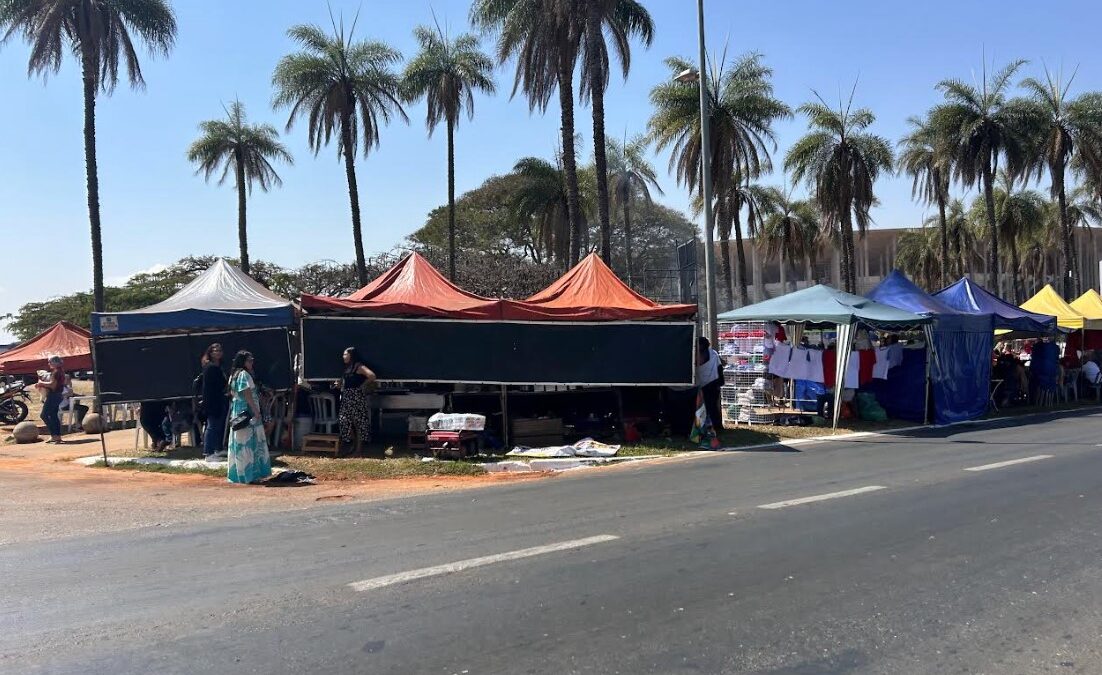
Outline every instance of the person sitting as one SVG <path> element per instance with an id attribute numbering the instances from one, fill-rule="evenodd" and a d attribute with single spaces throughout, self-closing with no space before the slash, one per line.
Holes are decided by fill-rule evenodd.
<path id="1" fill-rule="evenodd" d="M 1083 361 L 1081 369 L 1081 376 L 1088 385 L 1096 385 L 1102 383 L 1102 370 L 1097 363 L 1093 352 L 1089 351 L 1083 353 Z"/>
<path id="2" fill-rule="evenodd" d="M 167 447 L 168 443 L 165 432 L 161 426 L 165 418 L 165 412 L 166 402 L 157 400 L 148 400 L 140 402 L 139 424 L 149 437 L 155 452 L 161 452 Z"/>

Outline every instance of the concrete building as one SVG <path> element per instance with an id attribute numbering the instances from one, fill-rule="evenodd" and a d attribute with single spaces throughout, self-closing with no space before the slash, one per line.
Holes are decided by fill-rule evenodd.
<path id="1" fill-rule="evenodd" d="M 832 248 L 824 248 L 816 268 L 811 270 L 805 261 L 797 262 L 794 272 L 789 265 L 783 270 L 776 258 L 767 259 L 751 239 L 747 239 L 746 254 L 749 274 L 748 287 L 751 302 L 756 302 L 819 283 L 841 287 L 839 252 Z M 869 230 L 864 238 L 858 237 L 855 242 L 857 289 L 858 294 L 867 293 L 880 282 L 895 265 L 899 236 L 908 230 L 903 228 Z M 1083 288 L 1099 288 L 1100 262 L 1102 258 L 1102 233 L 1077 231 L 1076 238 L 1079 254 Z M 1041 281 L 1026 279 L 1025 296 L 1030 297 L 1044 283 L 1052 283 L 1058 290 L 1062 265 L 1059 255 L 1049 256 L 1040 275 Z M 983 263 L 977 263 L 970 275 L 980 283 L 986 285 L 986 271 Z M 716 244 L 716 274 L 721 275 L 721 245 Z M 724 299 L 727 294 L 719 292 L 720 312 L 730 309 Z M 730 245 L 732 270 L 735 264 L 735 248 L 733 240 Z M 1009 289 L 1004 289 L 1004 297 L 1012 295 Z M 787 292 L 782 285 L 782 279 L 787 286 Z"/>

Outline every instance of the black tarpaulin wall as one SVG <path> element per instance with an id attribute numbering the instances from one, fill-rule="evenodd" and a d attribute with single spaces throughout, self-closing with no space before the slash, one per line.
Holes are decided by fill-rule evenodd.
<path id="1" fill-rule="evenodd" d="M 137 337 L 101 338 L 95 340 L 95 357 L 96 373 L 104 403 L 192 397 L 192 381 L 201 372 L 200 359 L 205 349 L 214 341 L 223 345 L 224 353 L 223 367 L 228 371 L 234 354 L 243 349 L 252 352 L 256 360 L 254 365 L 256 380 L 273 389 L 287 389 L 293 385 L 292 358 L 288 329 L 274 328 Z"/>
<path id="2" fill-rule="evenodd" d="M 348 317 L 305 317 L 302 329 L 305 378 L 312 379 L 334 379 L 342 373 L 341 353 L 349 346 L 355 346 L 380 379 L 394 381 L 518 384 L 635 385 L 692 385 L 694 323 L 652 322 L 526 323 Z"/>

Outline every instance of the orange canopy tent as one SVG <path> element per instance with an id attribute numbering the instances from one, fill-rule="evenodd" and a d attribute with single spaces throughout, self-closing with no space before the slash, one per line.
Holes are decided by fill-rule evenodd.
<path id="1" fill-rule="evenodd" d="M 47 360 L 52 354 L 63 358 L 65 371 L 89 370 L 93 367 L 89 341 L 91 336 L 88 330 L 66 321 L 61 321 L 42 333 L 0 355 L 0 375 L 28 375 L 47 368 Z"/>
<path id="2" fill-rule="evenodd" d="M 589 256 L 545 289 L 523 301 L 485 298 L 461 289 L 446 278 L 418 253 L 411 253 L 399 263 L 359 290 L 343 299 L 303 294 L 300 305 L 306 310 L 392 317 L 423 317 L 482 320 L 546 321 L 685 320 L 696 314 L 696 305 L 661 305 L 631 290 L 595 253 Z"/>
<path id="3" fill-rule="evenodd" d="M 528 298 L 522 303 L 528 312 L 540 315 L 545 319 L 584 321 L 600 321 L 662 319 L 687 319 L 696 314 L 696 305 L 661 305 L 639 294 L 618 278 L 596 253 L 592 253 L 545 289 Z"/>
<path id="4" fill-rule="evenodd" d="M 364 287 L 343 299 L 303 294 L 300 305 L 307 310 L 323 310 L 385 316 L 405 316 L 474 319 L 501 319 L 500 301 L 481 297 L 460 288 L 447 279 L 419 254 L 414 252 Z"/>

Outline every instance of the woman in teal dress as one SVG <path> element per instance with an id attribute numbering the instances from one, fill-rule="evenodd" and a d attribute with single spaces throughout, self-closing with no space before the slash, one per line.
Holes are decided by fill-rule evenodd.
<path id="1" fill-rule="evenodd" d="M 228 480 L 235 483 L 254 483 L 271 475 L 271 462 L 260 409 L 257 390 L 252 374 L 254 362 L 253 354 L 241 350 L 235 355 L 229 385 L 232 395 L 231 409 L 229 413 L 230 421 L 248 410 L 253 414 L 249 423 L 241 429 L 231 430 L 228 457 Z"/>

